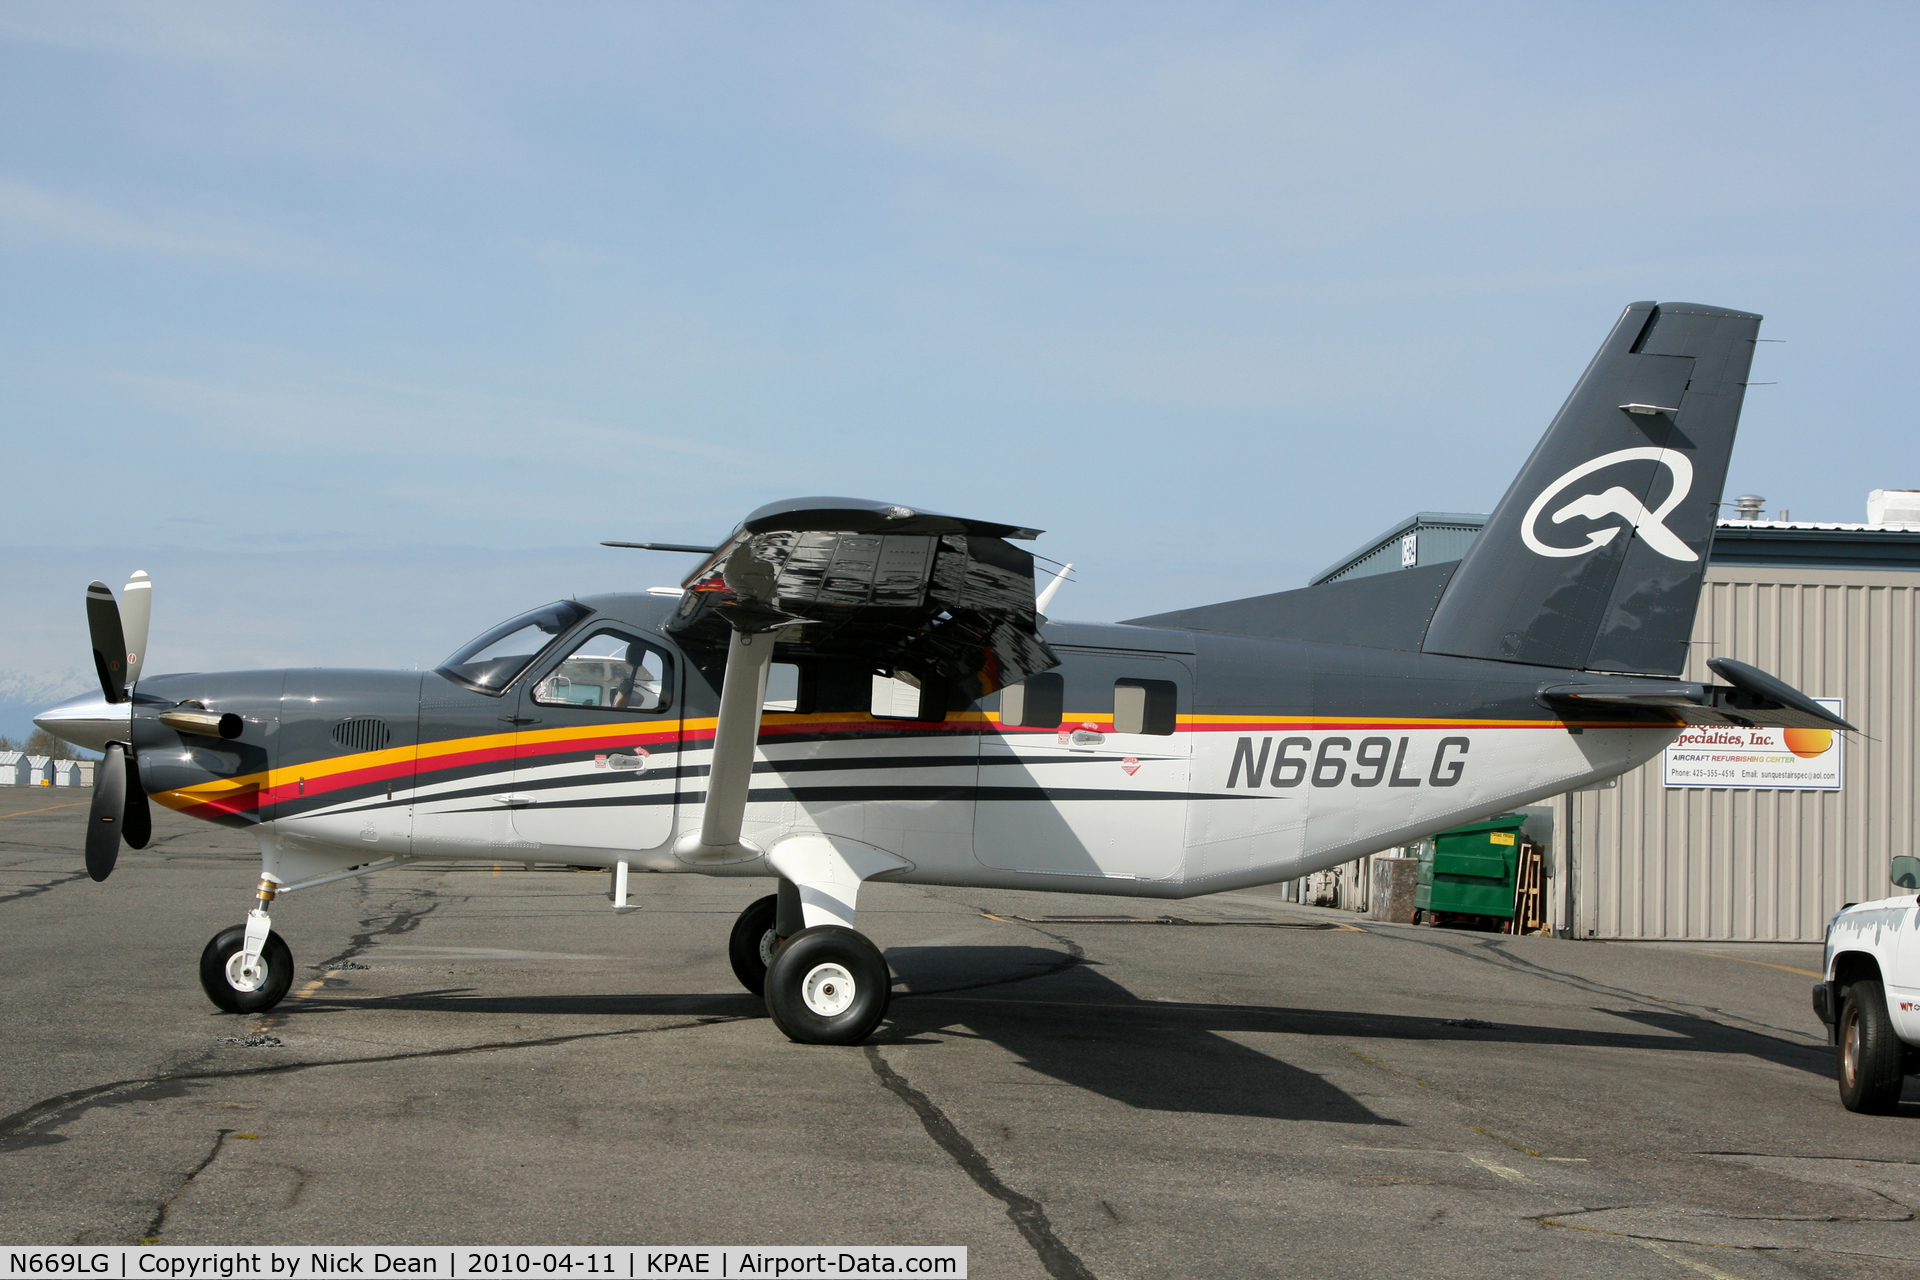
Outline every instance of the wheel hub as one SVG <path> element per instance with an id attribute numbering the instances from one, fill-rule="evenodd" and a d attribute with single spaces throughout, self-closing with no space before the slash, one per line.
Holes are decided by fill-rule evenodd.
<path id="1" fill-rule="evenodd" d="M 809 1010 L 822 1017 L 833 1017 L 842 1013 L 853 1004 L 856 993 L 856 985 L 850 971 L 835 962 L 816 966 L 807 973 L 802 985 L 801 996 Z"/>
<path id="2" fill-rule="evenodd" d="M 259 990 L 265 985 L 268 977 L 268 965 L 263 955 L 249 968 L 244 965 L 245 955 L 243 950 L 234 952 L 226 964 L 226 975 L 228 983 L 237 991 L 249 993 Z"/>
<path id="3" fill-rule="evenodd" d="M 774 954 L 778 947 L 779 939 L 774 929 L 769 928 L 762 936 L 759 945 L 759 955 L 763 966 L 771 966 Z"/>

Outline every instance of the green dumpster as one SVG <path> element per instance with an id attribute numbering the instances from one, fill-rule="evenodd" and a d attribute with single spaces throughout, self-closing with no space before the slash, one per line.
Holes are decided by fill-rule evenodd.
<path id="1" fill-rule="evenodd" d="M 1416 910 L 1439 914 L 1513 918 L 1521 828 L 1526 820 L 1525 814 L 1509 813 L 1451 829 L 1420 843 L 1418 850 L 1419 863 L 1414 902 Z"/>

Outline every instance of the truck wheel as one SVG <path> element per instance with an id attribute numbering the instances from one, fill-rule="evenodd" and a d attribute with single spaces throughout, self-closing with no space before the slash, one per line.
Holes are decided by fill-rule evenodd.
<path id="1" fill-rule="evenodd" d="M 1897 1106 L 1902 1092 L 1904 1045 L 1894 1034 L 1882 984 L 1876 980 L 1859 980 L 1845 990 L 1839 1024 L 1839 1085 L 1842 1104 L 1850 1111 L 1879 1114 L 1890 1112 Z"/>

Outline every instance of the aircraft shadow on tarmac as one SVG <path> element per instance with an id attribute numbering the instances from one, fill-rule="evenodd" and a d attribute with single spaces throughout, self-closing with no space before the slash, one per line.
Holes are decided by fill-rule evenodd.
<path id="1" fill-rule="evenodd" d="M 1647 1031 L 1609 1031 L 1507 1023 L 1475 1027 L 1447 1026 L 1441 1019 L 1350 1010 L 1142 999 L 1099 972 L 1097 962 L 1073 960 L 1058 951 L 1035 947 L 954 946 L 893 948 L 886 952 L 899 988 L 874 1044 L 927 1043 L 927 1036 L 975 1037 L 998 1045 L 1040 1076 L 1145 1110 L 1394 1125 L 1324 1078 L 1230 1039 L 1230 1033 L 1303 1035 L 1368 1040 L 1442 1040 L 1589 1049 L 1741 1054 L 1831 1078 L 1831 1052 L 1680 1013 L 1627 1009 L 1597 1010 L 1645 1026 Z M 485 996 L 462 989 L 440 989 L 387 997 L 359 998 L 318 993 L 285 1009 L 319 1015 L 353 1009 L 556 1016 L 699 1016 L 737 1018 L 764 1016 L 764 1003 L 749 994 L 637 994 Z"/>

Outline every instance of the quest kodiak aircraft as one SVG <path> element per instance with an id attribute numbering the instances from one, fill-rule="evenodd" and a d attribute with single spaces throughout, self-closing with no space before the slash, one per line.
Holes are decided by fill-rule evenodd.
<path id="1" fill-rule="evenodd" d="M 416 861 L 533 860 L 610 867 L 615 907 L 625 906 L 627 870 L 778 877 L 777 891 L 744 910 L 729 940 L 733 969 L 785 1034 L 802 1043 L 857 1043 L 886 1013 L 891 974 L 878 949 L 854 928 L 860 885 L 872 880 L 1176 898 L 1279 882 L 1625 772 L 1657 754 L 1688 723 L 1850 727 L 1772 676 L 1727 658 L 1708 663 L 1724 685 L 1681 681 L 1760 316 L 1693 304 L 1628 306 L 1463 560 L 1102 625 L 1052 623 L 1039 612 L 1027 529 L 848 498 L 802 498 L 757 509 L 715 548 L 613 543 L 704 554 L 681 588 L 558 601 L 498 625 L 427 673 L 305 669 L 142 676 L 149 582 L 137 574 L 121 609 L 97 581 L 86 601 L 102 696 L 71 700 L 36 721 L 71 742 L 103 750 L 85 856 L 96 881 L 149 833 L 148 803 L 255 832 L 263 858 L 255 908 L 206 944 L 199 976 L 216 1006 L 245 1014 L 270 1008 L 289 991 L 293 960 L 267 913 L 280 894 Z"/>

